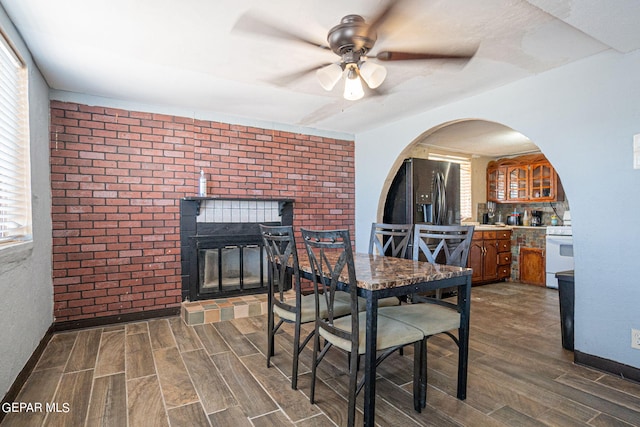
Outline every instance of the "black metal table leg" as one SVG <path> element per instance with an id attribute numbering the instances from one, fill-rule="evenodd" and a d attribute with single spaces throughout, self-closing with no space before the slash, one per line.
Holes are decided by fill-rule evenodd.
<path id="1" fill-rule="evenodd" d="M 364 407 L 364 425 L 373 427 L 375 424 L 375 389 L 376 367 L 376 346 L 377 324 L 377 318 L 378 302 L 372 292 L 367 292 L 366 301 L 367 308 L 366 313 L 366 337 L 365 364 Z"/>
<path id="2" fill-rule="evenodd" d="M 470 311 L 471 291 L 471 277 L 467 275 L 466 284 L 458 287 L 458 304 L 460 308 L 461 318 L 461 323 L 459 331 L 459 352 L 458 371 L 457 394 L 457 398 L 461 400 L 466 400 L 467 379 L 469 344 Z"/>

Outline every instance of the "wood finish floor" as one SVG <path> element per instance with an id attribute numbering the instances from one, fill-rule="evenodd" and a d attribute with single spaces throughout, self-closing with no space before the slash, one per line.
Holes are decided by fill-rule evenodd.
<path id="1" fill-rule="evenodd" d="M 19 402 L 42 403 L 42 412 L 7 414 L 1 426 L 210 426 L 331 426 L 344 424 L 347 404 L 343 396 L 347 381 L 345 354 L 333 348 L 320 366 L 316 406 L 308 402 L 310 347 L 302 355 L 298 392 L 291 390 L 289 378 L 291 362 L 292 330 L 287 328 L 277 336 L 274 366 L 266 368 L 264 352 L 266 345 L 266 315 L 192 327 L 186 326 L 179 317 L 152 320 L 108 327 L 61 333 L 54 336 L 18 398 Z M 413 411 L 411 392 L 412 356 L 410 346 L 402 357 L 396 353 L 378 367 L 376 419 L 380 426 L 434 425 L 439 426 L 640 426 L 640 385 L 573 364 L 573 354 L 561 348 L 557 291 L 512 283 L 502 283 L 472 288 L 472 300 L 468 398 L 463 402 L 455 398 L 457 350 L 452 341 L 443 335 L 429 340 L 428 405 L 420 415 Z M 59 412 L 46 412 L 45 402 L 57 403 Z"/>

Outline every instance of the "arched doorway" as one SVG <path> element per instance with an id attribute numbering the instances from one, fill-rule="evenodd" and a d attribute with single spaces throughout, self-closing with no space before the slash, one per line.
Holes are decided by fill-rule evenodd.
<path id="1" fill-rule="evenodd" d="M 378 204 L 377 217 L 381 223 L 385 218 L 385 208 L 389 199 L 394 197 L 394 180 L 403 167 L 404 160 L 409 158 L 457 161 L 468 164 L 468 177 L 460 179 L 462 186 L 468 186 L 461 192 L 461 196 L 467 199 L 459 205 L 467 204 L 468 209 L 459 216 L 462 222 L 482 224 L 488 211 L 487 165 L 499 159 L 522 159 L 535 157 L 544 159 L 538 146 L 524 135 L 502 124 L 478 119 L 462 119 L 441 124 L 422 133 L 404 149 L 395 161 L 385 181 Z M 548 273 L 545 256 L 552 256 L 546 252 L 546 227 L 524 227 L 514 227 L 511 248 L 511 269 L 507 276 L 511 280 L 546 286 Z M 496 207 L 490 223 L 507 222 L 507 217 L 515 212 L 530 215 L 537 213 L 543 226 L 551 225 L 553 216 L 557 216 L 561 220 L 565 212 L 569 210 L 569 203 L 563 192 L 561 196 L 554 200 L 547 199 L 543 201 L 516 197 L 506 198 L 493 205 Z M 534 280 L 521 274 L 525 269 L 521 267 L 528 256 L 535 256 L 538 267 L 538 279 Z M 529 185 L 528 170 L 522 169 L 525 176 L 520 178 L 524 185 Z M 558 178 L 558 186 L 562 183 Z"/>
<path id="2" fill-rule="evenodd" d="M 494 122 L 478 119 L 462 119 L 441 124 L 426 131 L 410 142 L 396 159 L 386 178 L 379 201 L 377 215 L 378 219 L 382 220 L 386 198 L 393 180 L 405 159 L 410 158 L 428 159 L 430 156 L 440 158 L 447 156 L 454 158 L 468 159 L 472 162 L 473 183 L 481 182 L 484 178 L 484 172 L 478 172 L 485 169 L 489 161 L 502 157 L 508 157 L 540 151 L 537 145 L 522 134 L 504 125 Z M 471 203 L 474 209 L 479 202 L 486 201 L 486 193 L 484 187 L 474 185 L 474 190 Z M 477 218 L 477 213 L 473 210 L 472 218 Z"/>

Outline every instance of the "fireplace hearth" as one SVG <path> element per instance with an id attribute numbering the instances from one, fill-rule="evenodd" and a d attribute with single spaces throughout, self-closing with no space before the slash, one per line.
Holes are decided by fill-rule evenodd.
<path id="1" fill-rule="evenodd" d="M 182 199 L 180 205 L 181 260 L 182 272 L 182 299 L 191 301 L 238 296 L 267 292 L 267 261 L 260 233 L 259 225 L 291 225 L 293 221 L 293 200 L 228 199 L 192 197 Z"/>

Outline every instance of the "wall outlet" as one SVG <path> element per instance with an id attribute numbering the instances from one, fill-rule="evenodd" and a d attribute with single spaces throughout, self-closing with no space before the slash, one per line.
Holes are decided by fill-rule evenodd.
<path id="1" fill-rule="evenodd" d="M 636 169 L 640 169 L 640 133 L 633 135 L 633 168 Z"/>
<path id="2" fill-rule="evenodd" d="M 640 169 L 640 134 L 636 134 L 635 136 L 634 134 L 633 153 L 633 159 L 634 169 Z"/>
<path id="3" fill-rule="evenodd" d="M 636 349 L 640 349 L 640 329 L 632 329 L 631 332 L 631 347 Z"/>

